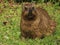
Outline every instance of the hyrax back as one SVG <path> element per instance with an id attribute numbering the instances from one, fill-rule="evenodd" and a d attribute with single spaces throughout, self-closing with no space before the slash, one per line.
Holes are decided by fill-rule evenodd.
<path id="1" fill-rule="evenodd" d="M 39 7 L 35 7 L 33 4 L 29 3 L 25 3 L 23 7 L 21 18 L 21 36 L 25 38 L 34 38 L 32 39 L 37 38 L 41 38 L 48 35 L 52 34 L 55 30 L 54 31 L 55 26 L 55 22 L 52 20 L 51 19 L 47 12 L 43 9 Z"/>

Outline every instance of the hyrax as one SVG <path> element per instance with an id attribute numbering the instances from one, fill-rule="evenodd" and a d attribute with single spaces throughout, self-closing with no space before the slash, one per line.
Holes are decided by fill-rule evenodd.
<path id="1" fill-rule="evenodd" d="M 42 38 L 48 35 L 50 35 L 54 32 L 56 31 L 54 29 L 56 25 L 55 24 L 55 23 L 50 17 L 46 11 L 46 10 L 43 9 L 39 7 L 35 7 L 33 4 L 29 3 L 25 3 L 23 6 L 21 18 L 21 25 L 20 23 L 21 29 L 21 37 L 26 38 L 32 38 L 33 39 L 38 38 Z"/>

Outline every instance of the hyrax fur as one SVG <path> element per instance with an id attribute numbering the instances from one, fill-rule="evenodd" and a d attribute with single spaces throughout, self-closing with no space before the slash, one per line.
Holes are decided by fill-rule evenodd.
<path id="1" fill-rule="evenodd" d="M 34 7 L 34 5 L 30 3 L 25 3 L 23 7 L 21 18 L 21 26 L 20 24 L 21 28 L 21 36 L 25 38 L 33 38 L 31 39 L 38 38 L 42 38 L 48 35 L 50 35 L 54 32 L 56 31 L 54 30 L 56 25 L 55 24 L 55 23 L 48 14 L 47 11 L 39 7 Z"/>

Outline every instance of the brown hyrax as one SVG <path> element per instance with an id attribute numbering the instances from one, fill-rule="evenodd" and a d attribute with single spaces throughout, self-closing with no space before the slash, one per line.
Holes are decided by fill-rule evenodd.
<path id="1" fill-rule="evenodd" d="M 29 3 L 25 3 L 22 10 L 21 21 L 20 25 L 21 27 L 21 37 L 28 38 L 33 38 L 31 39 L 38 38 L 42 38 L 48 35 L 50 35 L 54 32 L 56 31 L 54 30 L 56 25 L 54 21 L 51 19 L 46 10 L 43 9 L 39 7 L 35 7 L 34 4 Z"/>

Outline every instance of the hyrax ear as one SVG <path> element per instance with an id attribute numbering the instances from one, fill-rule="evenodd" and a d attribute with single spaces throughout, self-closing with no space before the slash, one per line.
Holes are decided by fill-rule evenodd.
<path id="1" fill-rule="evenodd" d="M 31 2 L 32 6 L 35 6 L 36 5 L 35 2 Z"/>
<path id="2" fill-rule="evenodd" d="M 27 10 L 28 9 L 25 3 L 22 4 L 22 9 L 25 10 Z"/>

